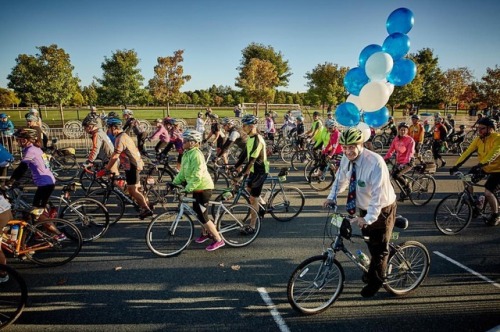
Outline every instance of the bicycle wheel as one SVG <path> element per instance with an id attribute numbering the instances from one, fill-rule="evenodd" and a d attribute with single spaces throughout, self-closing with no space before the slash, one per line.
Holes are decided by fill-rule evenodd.
<path id="1" fill-rule="evenodd" d="M 382 134 L 379 134 L 375 135 L 372 141 L 372 145 L 373 144 L 376 142 L 380 142 L 380 143 L 382 146 L 382 148 L 388 143 L 386 139 L 386 136 Z"/>
<path id="2" fill-rule="evenodd" d="M 85 196 L 92 198 L 100 202 L 107 208 L 109 215 L 111 225 L 115 224 L 119 220 L 121 219 L 124 213 L 125 209 L 125 203 L 119 195 L 114 191 L 110 191 L 106 188 L 100 188 L 92 191 Z"/>
<path id="3" fill-rule="evenodd" d="M 304 206 L 305 202 L 305 197 L 303 193 L 298 188 L 292 187 L 284 187 L 277 191 L 272 197 L 270 203 L 270 211 L 269 211 L 273 218 L 279 221 L 289 221 L 297 216 L 302 210 Z"/>
<path id="4" fill-rule="evenodd" d="M 313 159 L 309 151 L 307 150 L 300 150 L 295 152 L 292 156 L 291 161 L 291 166 L 293 170 L 298 170 L 306 165 L 309 161 L 309 160 Z"/>
<path id="5" fill-rule="evenodd" d="M 80 251 L 82 246 L 82 236 L 78 228 L 68 221 L 56 218 L 54 219 L 47 219 L 36 223 L 33 230 L 26 228 L 27 234 L 25 242 L 26 248 L 31 251 L 27 256 L 30 260 L 39 265 L 44 266 L 57 266 L 65 264 L 74 259 Z M 63 240 L 55 239 L 55 229 L 67 237 Z"/>
<path id="6" fill-rule="evenodd" d="M 211 166 L 207 166 L 209 172 L 211 176 L 214 183 L 215 188 L 224 188 L 229 187 L 230 183 L 230 182 L 226 174 L 218 170 Z"/>
<path id="7" fill-rule="evenodd" d="M 286 143 L 282 148 L 280 152 L 280 156 L 284 163 L 290 163 L 295 150 L 294 146 L 290 143 Z"/>
<path id="8" fill-rule="evenodd" d="M 342 292 L 345 279 L 344 271 L 339 262 L 335 259 L 330 262 L 327 255 L 321 255 L 308 258 L 297 266 L 288 281 L 287 292 L 288 301 L 293 309 L 303 314 L 308 315 L 319 313 L 325 310 L 336 301 Z"/>
<path id="9" fill-rule="evenodd" d="M 19 273 L 11 267 L 0 264 L 0 277 L 8 276 L 8 281 L 0 283 L 0 330 L 8 326 L 18 319 L 22 312 L 26 304 L 28 295 L 26 283 Z"/>
<path id="10" fill-rule="evenodd" d="M 146 243 L 149 249 L 155 254 L 162 257 L 171 257 L 179 254 L 189 245 L 194 235 L 194 225 L 190 216 L 186 214 L 179 215 L 179 210 L 171 210 L 159 215 L 152 220 L 149 225 L 146 232 Z"/>
<path id="11" fill-rule="evenodd" d="M 260 232 L 261 221 L 257 211 L 252 206 L 245 204 L 236 204 L 226 207 L 227 211 L 221 209 L 221 215 L 217 223 L 217 228 L 226 244 L 232 247 L 243 247 L 253 242 Z M 252 213 L 255 217 L 255 224 L 251 226 L 251 221 Z M 249 232 L 249 226 L 254 230 Z"/>
<path id="12" fill-rule="evenodd" d="M 379 154 L 381 154 L 383 150 L 384 145 L 383 144 L 381 141 L 372 141 L 372 147 L 373 151 Z"/>
<path id="13" fill-rule="evenodd" d="M 308 180 L 309 184 L 314 190 L 319 191 L 323 191 L 329 189 L 332 185 L 335 179 L 335 175 L 334 171 L 330 168 L 324 173 L 319 165 L 312 168 L 309 174 Z"/>
<path id="14" fill-rule="evenodd" d="M 63 208 L 59 216 L 61 218 L 73 223 L 81 232 L 83 241 L 86 242 L 97 239 L 104 235 L 108 229 L 110 219 L 109 214 L 105 206 L 100 202 L 94 199 L 87 197 L 83 197 L 72 202 Z"/>
<path id="15" fill-rule="evenodd" d="M 428 251 L 424 245 L 416 241 L 408 241 L 391 248 L 391 253 L 388 261 L 386 273 L 386 280 L 383 286 L 390 293 L 397 295 L 405 295 L 416 289 L 425 279 L 428 273 L 430 266 L 430 256 Z"/>
<path id="16" fill-rule="evenodd" d="M 451 194 L 441 200 L 435 208 L 434 217 L 434 222 L 438 230 L 445 235 L 452 235 L 457 234 L 468 226 L 472 219 L 472 215 L 473 209 L 465 193 L 461 193 L 459 194 Z"/>
<path id="17" fill-rule="evenodd" d="M 51 170 L 53 173 L 55 178 L 60 182 L 69 182 L 75 179 L 78 174 L 79 170 L 75 155 L 53 155 L 49 160 Z"/>
<path id="18" fill-rule="evenodd" d="M 310 159 L 304 166 L 303 174 L 306 181 L 307 182 L 309 182 L 309 176 L 310 170 L 316 166 L 316 162 L 314 159 Z"/>
<path id="19" fill-rule="evenodd" d="M 419 176 L 414 179 L 411 185 L 411 192 L 409 198 L 413 205 L 417 206 L 421 206 L 426 204 L 432 200 L 435 194 L 436 187 L 436 183 L 434 178 L 429 175 L 425 174 Z"/>

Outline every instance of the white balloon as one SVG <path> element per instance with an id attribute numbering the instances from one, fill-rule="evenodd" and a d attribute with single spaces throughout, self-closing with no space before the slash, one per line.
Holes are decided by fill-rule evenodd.
<path id="1" fill-rule="evenodd" d="M 359 122 L 357 126 L 357 128 L 361 130 L 363 133 L 363 141 L 366 142 L 370 138 L 371 134 L 371 130 L 369 126 L 365 123 L 363 122 Z"/>
<path id="2" fill-rule="evenodd" d="M 358 109 L 361 109 L 361 102 L 359 96 L 353 95 L 355 94 L 351 94 L 347 97 L 346 102 L 350 102 L 354 104 Z"/>
<path id="3" fill-rule="evenodd" d="M 391 82 L 386 82 L 386 85 L 388 89 L 389 93 L 389 95 L 393 95 L 392 94 L 394 90 L 394 84 L 390 83 Z"/>
<path id="4" fill-rule="evenodd" d="M 372 81 L 376 81 L 385 80 L 387 75 L 391 72 L 394 63 L 391 55 L 385 52 L 376 52 L 369 57 L 366 62 L 365 66 L 365 70 L 366 74 L 370 79 Z"/>
<path id="5" fill-rule="evenodd" d="M 371 112 L 376 111 L 380 109 L 386 105 L 388 101 L 390 96 L 389 89 L 385 83 L 380 81 L 373 81 L 366 84 L 361 90 L 359 96 L 361 103 L 361 108 L 366 112 Z"/>

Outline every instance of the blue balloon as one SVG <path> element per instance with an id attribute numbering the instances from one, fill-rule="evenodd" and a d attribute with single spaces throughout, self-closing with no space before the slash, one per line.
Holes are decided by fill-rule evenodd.
<path id="1" fill-rule="evenodd" d="M 346 102 L 341 104 L 336 108 L 335 115 L 337 122 L 344 126 L 355 126 L 359 123 L 360 119 L 360 112 L 356 105 L 350 102 Z"/>
<path id="2" fill-rule="evenodd" d="M 364 68 L 366 62 L 369 57 L 373 54 L 382 51 L 382 47 L 380 45 L 374 44 L 369 44 L 371 45 L 366 46 L 361 52 L 359 56 L 359 67 Z"/>
<path id="3" fill-rule="evenodd" d="M 370 126 L 370 127 L 377 128 L 381 127 L 386 124 L 389 118 L 389 110 L 385 106 L 380 109 L 376 111 L 372 112 L 364 112 L 363 116 L 364 120 L 364 122 Z"/>
<path id="4" fill-rule="evenodd" d="M 344 86 L 349 93 L 358 96 L 362 88 L 370 80 L 366 74 L 364 68 L 356 67 L 349 70 L 346 74 L 344 78 Z"/>
<path id="5" fill-rule="evenodd" d="M 412 11 L 406 8 L 400 8 L 393 11 L 389 16 L 386 23 L 386 27 L 389 34 L 392 34 L 398 32 L 403 34 L 407 34 L 412 28 L 414 24 L 414 16 Z"/>
<path id="6" fill-rule="evenodd" d="M 407 54 L 410 48 L 410 40 L 408 36 L 404 34 L 396 32 L 390 35 L 385 39 L 382 47 L 383 51 L 391 55 L 394 61 L 398 60 Z"/>
<path id="7" fill-rule="evenodd" d="M 392 71 L 387 75 L 387 81 L 397 86 L 403 86 L 411 82 L 415 77 L 417 72 L 417 68 L 415 64 L 412 60 L 404 58 L 396 61 L 394 63 Z"/>

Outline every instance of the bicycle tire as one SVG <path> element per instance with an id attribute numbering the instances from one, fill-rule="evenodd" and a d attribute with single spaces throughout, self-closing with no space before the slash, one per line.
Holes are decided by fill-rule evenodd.
<path id="1" fill-rule="evenodd" d="M 391 248 L 391 253 L 389 257 L 386 272 L 386 279 L 383 286 L 389 293 L 396 295 L 405 295 L 413 291 L 420 286 L 427 276 L 430 266 L 430 256 L 426 247 L 418 241 L 408 241 Z"/>
<path id="2" fill-rule="evenodd" d="M 228 203 L 231 204 L 236 204 L 240 203 L 250 205 L 250 198 L 244 195 L 242 193 L 237 201 L 235 197 L 231 197 L 229 200 L 225 200 L 223 197 L 223 192 L 215 197 L 214 201 L 219 202 L 224 201 L 228 201 Z M 212 204 L 211 207 L 211 216 L 215 219 L 216 214 L 217 210 L 217 206 Z"/>
<path id="3" fill-rule="evenodd" d="M 282 221 L 289 221 L 296 217 L 303 209 L 305 202 L 305 197 L 302 191 L 295 187 L 283 187 L 283 188 L 274 193 L 269 204 L 270 208 L 270 213 L 275 220 Z"/>
<path id="4" fill-rule="evenodd" d="M 382 147 L 388 144 L 387 140 L 385 135 L 381 134 L 376 134 L 378 135 L 375 135 L 372 141 L 372 145 L 375 142 L 380 142 L 382 145 Z"/>
<path id="5" fill-rule="evenodd" d="M 217 170 L 212 166 L 207 166 L 209 172 L 212 179 L 214 183 L 214 187 L 217 188 L 225 188 L 230 186 L 230 182 L 228 176 L 224 173 Z"/>
<path id="6" fill-rule="evenodd" d="M 287 291 L 287 295 L 288 301 L 294 310 L 305 315 L 310 315 L 319 313 L 325 310 L 335 302 L 342 293 L 345 279 L 344 271 L 339 262 L 335 259 L 329 264 L 327 255 L 319 255 L 308 258 L 297 266 L 293 272 L 288 282 Z"/>
<path id="7" fill-rule="evenodd" d="M 384 146 L 381 141 L 372 141 L 372 147 L 373 151 L 379 154 L 381 154 L 383 151 Z"/>
<path id="8" fill-rule="evenodd" d="M 125 203 L 119 195 L 115 191 L 110 191 L 106 188 L 100 188 L 92 191 L 85 196 L 95 199 L 100 202 L 107 208 L 109 215 L 110 221 L 110 225 L 112 225 L 119 221 L 123 216 L 125 209 Z"/>
<path id="9" fill-rule="evenodd" d="M 291 162 L 291 159 L 295 151 L 295 150 L 294 146 L 290 143 L 287 143 L 282 147 L 280 152 L 280 156 L 283 162 L 287 163 L 287 164 Z"/>
<path id="10" fill-rule="evenodd" d="M 67 263 L 74 259 L 79 253 L 83 244 L 82 236 L 77 227 L 70 222 L 63 219 L 54 218 L 52 219 L 46 219 L 42 221 L 38 221 L 34 226 L 34 233 L 31 229 L 26 228 L 27 235 L 25 242 L 26 248 L 33 248 L 33 253 L 26 255 L 29 260 L 41 266 L 59 266 Z M 62 241 L 54 240 L 54 233 L 50 230 L 53 226 L 66 235 L 66 239 Z M 50 247 L 44 249 L 36 250 L 42 243 L 50 244 Z"/>
<path id="11" fill-rule="evenodd" d="M 109 214 L 105 206 L 101 202 L 89 197 L 84 197 L 75 200 L 63 208 L 58 217 L 66 220 L 74 224 L 81 232 L 83 241 L 87 242 L 95 240 L 103 236 L 109 228 L 110 219 Z"/>
<path id="12" fill-rule="evenodd" d="M 293 170 L 299 170 L 300 167 L 303 167 L 313 158 L 308 150 L 298 150 L 292 155 L 291 162 L 291 166 Z"/>
<path id="13" fill-rule="evenodd" d="M 412 183 L 411 192 L 409 198 L 413 205 L 417 206 L 421 206 L 425 205 L 430 202 L 433 198 L 435 194 L 436 188 L 436 181 L 431 175 L 423 174 L 415 178 Z"/>
<path id="14" fill-rule="evenodd" d="M 27 302 L 28 294 L 27 287 L 25 281 L 17 271 L 8 266 L 0 264 L 0 273 L 8 275 L 9 278 L 7 282 L 0 283 L 0 330 L 14 323 L 20 316 Z"/>
<path id="15" fill-rule="evenodd" d="M 79 167 L 77 163 L 76 156 L 74 155 L 52 155 L 49 162 L 52 171 L 56 180 L 63 183 L 67 183 L 73 181 L 77 176 L 79 172 Z"/>
<path id="16" fill-rule="evenodd" d="M 146 243 L 149 249 L 155 254 L 162 257 L 172 257 L 181 253 L 190 243 L 194 235 L 194 225 L 191 216 L 184 213 L 176 226 L 174 235 L 172 234 L 171 227 L 179 214 L 179 210 L 171 210 L 159 215 L 152 220 L 148 226 L 146 233 Z"/>
<path id="17" fill-rule="evenodd" d="M 473 209 L 464 192 L 459 194 L 451 194 L 442 199 L 435 208 L 434 217 L 434 222 L 436 227 L 442 234 L 449 235 L 454 235 L 459 233 L 469 225 L 472 219 Z"/>
<path id="18" fill-rule="evenodd" d="M 318 192 L 323 191 L 328 189 L 332 186 L 335 179 L 335 173 L 330 167 L 325 174 L 318 175 L 320 171 L 321 173 L 321 168 L 318 164 L 318 166 L 312 168 L 309 174 L 308 178 L 308 182 L 311 188 Z"/>
<path id="19" fill-rule="evenodd" d="M 223 210 L 221 215 L 217 223 L 217 229 L 219 232 L 225 243 L 232 247 L 243 247 L 248 245 L 254 241 L 260 232 L 261 224 L 261 220 L 256 210 L 251 206 L 247 204 L 234 204 L 227 207 L 227 211 Z M 252 212 L 256 215 L 256 220 L 253 233 L 249 234 L 244 231 L 245 227 L 250 226 Z"/>
<path id="20" fill-rule="evenodd" d="M 307 182 L 309 182 L 309 176 L 310 170 L 314 167 L 315 167 L 316 162 L 314 159 L 310 159 L 304 166 L 303 174 L 306 181 Z"/>

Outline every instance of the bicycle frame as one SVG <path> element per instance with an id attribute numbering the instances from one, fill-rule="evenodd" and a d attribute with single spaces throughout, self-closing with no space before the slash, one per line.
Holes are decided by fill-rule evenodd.
<path id="1" fill-rule="evenodd" d="M 49 240 L 45 234 L 38 232 L 34 226 L 24 221 L 20 220 L 10 220 L 7 225 L 11 226 L 15 225 L 19 225 L 19 231 L 16 239 L 12 240 L 8 237 L 6 233 L 2 232 L 3 241 L 1 242 L 2 248 L 13 254 L 16 258 L 28 254 L 32 254 L 37 251 L 47 249 L 53 246 L 50 241 L 40 241 L 39 245 L 24 248 L 24 230 L 28 229 L 40 236 L 41 236 L 43 240 Z"/>

